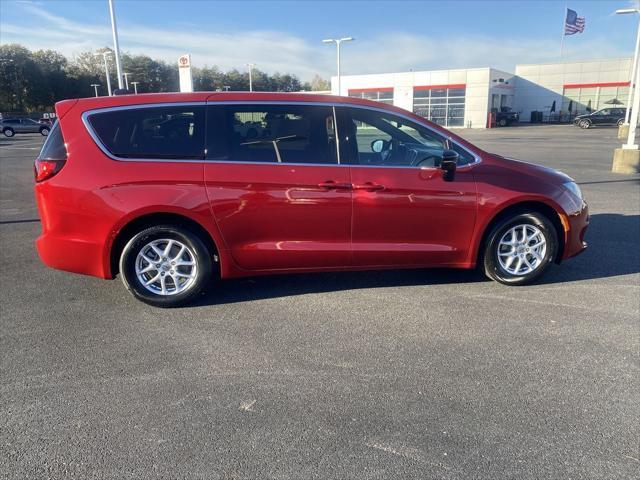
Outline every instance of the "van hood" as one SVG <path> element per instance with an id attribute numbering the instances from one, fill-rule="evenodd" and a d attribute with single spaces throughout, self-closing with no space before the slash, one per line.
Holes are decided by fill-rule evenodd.
<path id="1" fill-rule="evenodd" d="M 532 175 L 551 182 L 557 182 L 561 184 L 567 182 L 575 182 L 572 178 L 563 172 L 555 169 L 524 161 L 507 157 L 497 154 L 492 154 L 504 167 Z"/>

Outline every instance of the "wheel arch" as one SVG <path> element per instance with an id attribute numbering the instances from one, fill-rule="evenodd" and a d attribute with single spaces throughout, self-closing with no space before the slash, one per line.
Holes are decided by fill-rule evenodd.
<path id="1" fill-rule="evenodd" d="M 566 243 L 566 222 L 556 208 L 542 201 L 521 201 L 506 206 L 497 212 L 486 225 L 483 230 L 476 254 L 475 255 L 476 264 L 481 265 L 488 236 L 496 224 L 508 217 L 523 213 L 534 212 L 542 214 L 551 221 L 556 230 L 558 245 L 558 249 L 554 260 L 557 264 L 561 261 Z"/>
<path id="2" fill-rule="evenodd" d="M 156 225 L 167 224 L 183 227 L 188 229 L 200 237 L 205 244 L 211 256 L 218 268 L 218 272 L 220 272 L 221 257 L 219 248 L 210 231 L 198 221 L 186 215 L 173 212 L 153 212 L 139 215 L 131 219 L 120 228 L 112 241 L 108 251 L 108 258 L 111 277 L 115 277 L 119 272 L 119 259 L 126 244 L 133 236 L 146 228 Z"/>

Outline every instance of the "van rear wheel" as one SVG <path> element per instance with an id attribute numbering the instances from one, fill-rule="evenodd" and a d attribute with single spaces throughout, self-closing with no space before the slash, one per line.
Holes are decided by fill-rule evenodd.
<path id="1" fill-rule="evenodd" d="M 208 250 L 198 235 L 185 228 L 169 225 L 161 225 L 148 228 L 138 233 L 125 245 L 120 260 L 120 270 L 123 282 L 128 290 L 138 299 L 148 304 L 159 307 L 176 307 L 185 305 L 206 289 L 212 275 L 212 260 Z"/>

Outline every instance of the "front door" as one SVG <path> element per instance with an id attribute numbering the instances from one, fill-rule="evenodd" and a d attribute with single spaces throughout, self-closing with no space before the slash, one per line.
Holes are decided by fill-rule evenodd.
<path id="1" fill-rule="evenodd" d="M 332 107 L 309 105 L 272 105 L 259 103 L 250 105 L 209 105 L 207 123 L 207 159 L 204 176 L 212 212 L 231 255 L 238 266 L 247 270 L 274 270 L 317 269 L 348 266 L 350 262 L 351 196 L 349 167 L 340 165 L 337 154 L 335 120 Z"/>
<path id="2" fill-rule="evenodd" d="M 474 227 L 476 212 L 476 189 L 471 164 L 475 159 L 472 154 L 452 144 L 433 130 L 399 116 L 367 108 L 345 107 L 339 109 L 338 122 L 342 155 L 352 163 L 351 181 L 354 189 L 353 200 L 352 244 L 354 263 L 358 266 L 403 266 L 410 265 L 435 266 L 458 265 L 465 261 Z M 454 148 L 460 155 L 460 165 L 453 181 L 445 181 L 438 167 L 445 147 Z"/>
<path id="3" fill-rule="evenodd" d="M 603 109 L 601 110 L 596 112 L 592 114 L 592 123 L 595 124 L 600 125 L 610 123 L 611 119 L 611 113 L 610 109 Z"/>

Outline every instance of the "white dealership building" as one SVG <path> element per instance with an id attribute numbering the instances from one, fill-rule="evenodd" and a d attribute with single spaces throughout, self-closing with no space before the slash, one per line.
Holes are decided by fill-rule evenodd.
<path id="1" fill-rule="evenodd" d="M 444 126 L 451 127 L 486 128 L 490 111 L 506 106 L 520 113 L 520 121 L 529 122 L 534 111 L 545 121 L 568 121 L 575 115 L 612 106 L 626 106 L 628 97 L 631 62 L 631 58 L 584 61 L 516 65 L 514 74 L 490 67 L 459 69 L 341 76 L 341 91 L 337 92 L 337 77 L 331 77 L 332 93 L 374 100 L 404 108 Z"/>

